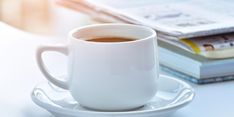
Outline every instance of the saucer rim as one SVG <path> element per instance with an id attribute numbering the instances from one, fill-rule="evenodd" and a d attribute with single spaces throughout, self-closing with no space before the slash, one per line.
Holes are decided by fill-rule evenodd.
<path id="1" fill-rule="evenodd" d="M 171 76 L 164 75 L 160 75 L 159 78 L 166 78 L 172 80 L 173 80 L 178 83 L 183 85 L 185 89 L 186 88 L 187 88 L 191 90 L 191 95 L 187 98 L 181 102 L 173 104 L 173 105 L 161 107 L 159 108 L 147 110 L 134 111 L 130 111 L 114 112 L 97 111 L 73 110 L 65 108 L 60 107 L 55 105 L 50 105 L 52 104 L 45 103 L 36 98 L 33 93 L 35 88 L 36 87 L 39 85 L 35 86 L 32 92 L 31 93 L 31 97 L 33 101 L 34 102 L 41 107 L 51 112 L 62 113 L 68 115 L 77 115 L 77 113 L 84 115 L 90 114 L 95 115 L 99 114 L 100 115 L 117 115 L 134 114 L 146 114 L 158 112 L 162 112 L 170 110 L 174 110 L 175 108 L 179 108 L 178 109 L 183 107 L 190 103 L 194 98 L 195 96 L 195 92 L 193 88 L 187 83 L 179 79 L 175 78 Z M 41 82 L 37 84 L 40 84 L 44 82 Z"/>

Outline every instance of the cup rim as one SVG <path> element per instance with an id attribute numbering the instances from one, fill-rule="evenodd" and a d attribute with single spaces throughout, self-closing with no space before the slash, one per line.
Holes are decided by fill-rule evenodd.
<path id="1" fill-rule="evenodd" d="M 121 44 L 126 43 L 126 44 L 130 43 L 134 43 L 144 41 L 152 38 L 157 36 L 156 31 L 153 29 L 149 27 L 141 25 L 130 24 L 122 23 L 106 23 L 104 24 L 94 24 L 80 27 L 76 28 L 75 28 L 69 32 L 69 36 L 71 39 L 69 40 L 73 40 L 77 42 L 80 42 L 92 44 Z M 88 41 L 84 40 L 74 37 L 74 35 L 72 34 L 74 34 L 80 30 L 81 30 L 94 27 L 101 27 L 103 26 L 127 26 L 131 27 L 142 28 L 146 30 L 151 33 L 150 35 L 145 37 L 146 38 L 142 38 L 132 41 L 116 42 L 100 42 Z"/>

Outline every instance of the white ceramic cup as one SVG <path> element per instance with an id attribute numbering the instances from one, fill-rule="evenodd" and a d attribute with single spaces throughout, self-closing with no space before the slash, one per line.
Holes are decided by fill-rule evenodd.
<path id="1" fill-rule="evenodd" d="M 143 26 L 124 24 L 100 24 L 96 25 L 92 25 L 72 30 L 69 34 L 69 44 L 62 46 L 42 46 L 37 51 L 37 61 L 40 69 L 45 76 L 50 82 L 59 87 L 69 90 L 72 96 L 83 106 L 89 108 L 98 110 L 117 111 L 134 109 L 144 105 L 146 103 L 153 97 L 157 91 L 158 66 L 157 51 L 156 33 L 153 29 Z M 68 80 L 54 77 L 47 71 L 42 60 L 42 53 L 46 51 L 55 51 L 60 52 L 68 56 Z M 97 37 L 123 37 L 136 39 L 134 41 L 120 42 L 98 42 L 86 41 L 87 39 L 91 39 Z"/>

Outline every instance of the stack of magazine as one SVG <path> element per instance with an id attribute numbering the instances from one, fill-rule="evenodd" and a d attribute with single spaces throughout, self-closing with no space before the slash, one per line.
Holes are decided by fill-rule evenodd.
<path id="1" fill-rule="evenodd" d="M 223 1 L 217 0 L 142 0 L 69 0 L 56 0 L 57 3 L 68 8 L 87 14 L 96 19 L 103 22 L 118 22 L 136 24 L 148 26 L 153 28 L 157 31 L 159 47 L 159 57 L 162 70 L 195 83 L 202 84 L 232 80 L 234 80 L 234 54 L 234 12 L 232 12 L 234 6 L 234 2 L 230 0 Z"/>

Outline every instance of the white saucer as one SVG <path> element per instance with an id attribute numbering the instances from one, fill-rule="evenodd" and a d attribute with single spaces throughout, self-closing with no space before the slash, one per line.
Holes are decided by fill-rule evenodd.
<path id="1" fill-rule="evenodd" d="M 47 82 L 44 82 L 37 85 L 32 92 L 31 96 L 33 101 L 38 105 L 43 108 L 47 110 L 53 114 L 58 117 L 114 117 L 148 117 L 152 116 L 157 117 L 162 117 L 167 116 L 171 114 L 177 110 L 181 108 L 193 100 L 195 94 L 193 89 L 186 83 L 180 80 L 167 76 L 160 76 L 158 86 L 159 90 L 155 97 L 145 105 L 142 107 L 136 110 L 129 111 L 113 112 L 108 112 L 89 110 L 82 107 L 72 98 L 68 91 L 59 88 L 54 86 Z"/>

